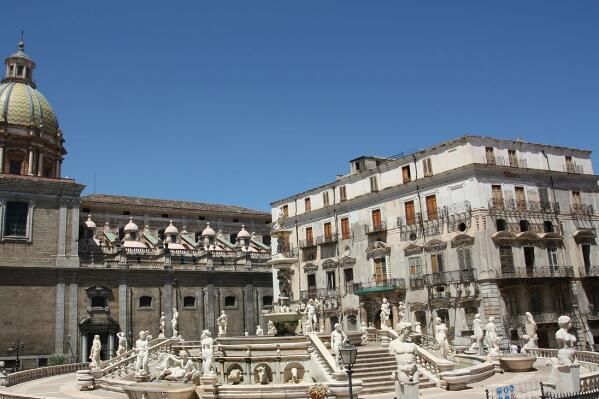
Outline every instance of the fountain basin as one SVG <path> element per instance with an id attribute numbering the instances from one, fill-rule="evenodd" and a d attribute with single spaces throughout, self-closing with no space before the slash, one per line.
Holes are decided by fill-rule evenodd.
<path id="1" fill-rule="evenodd" d="M 137 383 L 121 387 L 127 395 L 128 399 L 162 399 L 166 398 L 171 399 L 197 399 L 196 386 L 194 385 L 172 382 L 174 383 L 160 382 L 151 382 L 147 383 Z"/>
<path id="2" fill-rule="evenodd" d="M 529 371 L 533 369 L 533 365 L 536 360 L 536 356 L 525 354 L 519 353 L 517 354 L 502 355 L 500 359 L 501 368 L 505 371 L 514 372 Z"/>
<path id="3" fill-rule="evenodd" d="M 297 312 L 279 312 L 275 313 L 264 314 L 264 318 L 273 322 L 277 331 L 276 336 L 291 336 L 295 335 L 298 325 L 299 320 L 302 319 L 303 315 Z"/>

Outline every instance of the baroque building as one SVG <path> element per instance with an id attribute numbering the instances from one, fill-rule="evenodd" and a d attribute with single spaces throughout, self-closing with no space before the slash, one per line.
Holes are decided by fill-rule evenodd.
<path id="1" fill-rule="evenodd" d="M 0 308 L 2 319 L 0 357 L 9 367 L 14 365 L 16 353 L 7 349 L 18 339 L 24 344 L 19 356 L 25 368 L 45 365 L 50 354 L 63 354 L 74 360 L 87 361 L 93 335 L 100 335 L 103 345 L 103 360 L 113 356 L 117 346 L 116 333 L 123 332 L 131 345 L 141 330 L 158 337 L 160 320 L 163 313 L 167 321 L 166 336 L 172 334 L 170 321 L 176 308 L 178 315 L 178 331 L 186 339 L 197 339 L 204 328 L 216 334 L 216 319 L 223 310 L 228 314 L 228 331 L 232 335 L 254 334 L 257 325 L 267 328 L 261 314 L 271 309 L 273 296 L 271 272 L 266 263 L 270 258 L 270 214 L 237 206 L 97 194 L 80 196 L 85 186 L 61 175 L 61 165 L 66 152 L 65 141 L 52 107 L 36 87 L 32 76 L 37 64 L 25 53 L 22 40 L 17 52 L 6 59 L 6 71 L 0 87 Z"/>
<path id="2" fill-rule="evenodd" d="M 555 322 L 560 314 L 570 314 L 582 346 L 592 346 L 599 337 L 599 267 L 599 251 L 596 244 L 598 178 L 593 173 L 590 151 L 557 146 L 474 136 L 465 136 L 417 152 L 389 157 L 364 156 L 350 161 L 350 171 L 331 182 L 271 203 L 273 221 L 280 212 L 287 215 L 285 227 L 293 230 L 285 249 L 299 258 L 293 281 L 294 297 L 303 301 L 316 297 L 323 303 L 321 315 L 327 332 L 338 321 L 348 330 L 357 330 L 362 323 L 380 328 L 380 307 L 383 296 L 390 300 L 394 324 L 398 321 L 401 301 L 405 303 L 407 317 L 420 324 L 423 332 L 432 335 L 434 318 L 439 316 L 447 324 L 454 345 L 469 345 L 474 315 L 479 313 L 485 320 L 494 315 L 504 346 L 522 339 L 525 312 L 530 311 L 538 323 L 539 347 L 554 345 Z"/>

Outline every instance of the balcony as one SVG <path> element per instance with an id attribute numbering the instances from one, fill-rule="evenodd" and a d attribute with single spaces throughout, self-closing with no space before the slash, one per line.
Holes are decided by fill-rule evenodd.
<path id="1" fill-rule="evenodd" d="M 573 204 L 571 207 L 571 212 L 573 215 L 577 215 L 588 216 L 594 215 L 594 211 L 593 206 L 592 204 Z"/>
<path id="2" fill-rule="evenodd" d="M 317 246 L 316 245 L 316 241 L 312 238 L 305 238 L 307 239 L 300 240 L 299 243 L 299 247 L 303 249 L 305 248 L 309 248 Z"/>
<path id="3" fill-rule="evenodd" d="M 338 234 L 334 233 L 336 234 L 325 235 L 317 237 L 316 242 L 319 245 L 335 243 L 338 241 Z"/>
<path id="4" fill-rule="evenodd" d="M 300 291 L 300 300 L 305 301 L 309 299 L 332 299 L 340 297 L 340 291 L 336 289 L 322 288 L 309 287 L 309 289 L 307 290 Z"/>
<path id="5" fill-rule="evenodd" d="M 497 156 L 489 154 L 486 154 L 485 161 L 486 165 L 493 165 L 507 167 L 527 168 L 527 159 L 519 159 L 515 157 L 510 157 L 507 159 L 502 156 Z"/>
<path id="6" fill-rule="evenodd" d="M 511 199 L 507 200 L 502 198 L 491 198 L 488 205 L 490 211 L 502 211 L 516 213 L 553 213 L 560 212 L 559 204 L 549 201 L 524 201 Z"/>
<path id="7" fill-rule="evenodd" d="M 373 234 L 381 232 L 386 232 L 387 230 L 386 222 L 381 221 L 380 223 L 376 224 L 370 224 L 364 225 L 364 228 L 365 234 Z"/>
<path id="8" fill-rule="evenodd" d="M 582 165 L 577 164 L 573 162 L 571 163 L 566 163 L 564 169 L 567 173 L 579 174 L 583 174 L 584 173 L 584 169 Z"/>
<path id="9" fill-rule="evenodd" d="M 523 268 L 519 268 L 499 270 L 496 271 L 498 279 L 511 279 L 534 278 L 569 278 L 574 276 L 573 267 L 569 266 L 556 266 L 554 267 L 543 267 Z"/>
<path id="10" fill-rule="evenodd" d="M 372 281 L 365 283 L 358 283 L 354 284 L 354 294 L 359 295 L 375 294 L 382 292 L 398 290 L 405 290 L 406 288 L 405 280 L 401 278 L 394 278 L 378 281 Z"/>
<path id="11" fill-rule="evenodd" d="M 415 290 L 424 288 L 424 279 L 421 275 L 420 277 L 410 277 L 409 281 L 410 287 L 410 289 Z"/>
<path id="12" fill-rule="evenodd" d="M 452 271 L 440 272 L 428 274 L 424 274 L 424 286 L 441 285 L 461 283 L 468 283 L 476 281 L 476 270 L 472 269 L 464 269 L 466 270 Z"/>
<path id="13" fill-rule="evenodd" d="M 599 277 L 599 266 L 590 266 L 588 267 L 581 267 L 579 268 L 580 276 L 583 277 Z"/>

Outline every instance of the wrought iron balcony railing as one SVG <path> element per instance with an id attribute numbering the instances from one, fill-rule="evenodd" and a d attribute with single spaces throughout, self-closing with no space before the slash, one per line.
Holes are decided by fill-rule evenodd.
<path id="1" fill-rule="evenodd" d="M 452 271 L 438 272 L 424 275 L 424 284 L 428 286 L 433 285 L 441 285 L 448 284 L 465 283 L 474 282 L 476 279 L 476 270 L 472 269 L 463 269 L 465 270 Z"/>
<path id="2" fill-rule="evenodd" d="M 386 222 L 382 221 L 380 223 L 376 224 L 368 224 L 364 225 L 364 230 L 366 234 L 370 234 L 375 233 L 387 231 L 387 227 Z"/>
<path id="3" fill-rule="evenodd" d="M 332 243 L 336 243 L 338 240 L 338 234 L 334 233 L 336 234 L 325 235 L 317 237 L 316 242 L 319 245 Z"/>
<path id="4" fill-rule="evenodd" d="M 420 277 L 410 277 L 409 281 L 410 287 L 410 289 L 420 289 L 424 288 L 424 280 L 423 276 L 418 276 Z"/>
<path id="5" fill-rule="evenodd" d="M 307 239 L 300 240 L 299 243 L 299 247 L 302 248 L 308 248 L 316 246 L 316 241 L 312 238 L 305 238 Z"/>
<path id="6" fill-rule="evenodd" d="M 560 212 L 559 204 L 551 201 L 527 201 L 510 199 L 496 198 L 489 199 L 489 209 L 493 211 L 504 211 L 525 212 L 548 213 Z"/>
<path id="7" fill-rule="evenodd" d="M 402 278 L 393 278 L 389 279 L 385 279 L 378 281 L 372 281 L 365 283 L 354 283 L 354 294 L 359 295 L 363 295 L 373 293 L 397 290 L 395 289 L 405 290 L 406 288 L 405 280 Z"/>
<path id="8" fill-rule="evenodd" d="M 592 204 L 573 204 L 571 207 L 571 213 L 574 215 L 585 215 L 587 216 L 594 215 L 594 209 Z"/>
<path id="9" fill-rule="evenodd" d="M 579 268 L 580 276 L 583 277 L 599 277 L 599 266 L 589 266 L 587 267 L 581 267 Z"/>
<path id="10" fill-rule="evenodd" d="M 340 291 L 335 288 L 321 288 L 309 287 L 309 289 L 307 290 L 300 291 L 300 300 L 305 301 L 309 299 L 331 299 L 340 297 Z"/>
<path id="11" fill-rule="evenodd" d="M 566 278 L 573 277 L 574 275 L 573 267 L 569 266 L 556 266 L 550 267 L 515 268 L 511 269 L 500 269 L 496 271 L 498 279 L 508 279 L 531 278 Z"/>

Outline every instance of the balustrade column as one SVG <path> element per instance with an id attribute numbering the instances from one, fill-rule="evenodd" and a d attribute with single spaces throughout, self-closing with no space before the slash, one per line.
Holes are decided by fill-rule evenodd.
<path id="1" fill-rule="evenodd" d="M 33 149 L 29 149 L 28 160 L 28 175 L 33 175 Z"/>
<path id="2" fill-rule="evenodd" d="M 40 151 L 38 151 L 38 166 L 37 175 L 41 177 L 43 174 L 43 153 Z"/>

